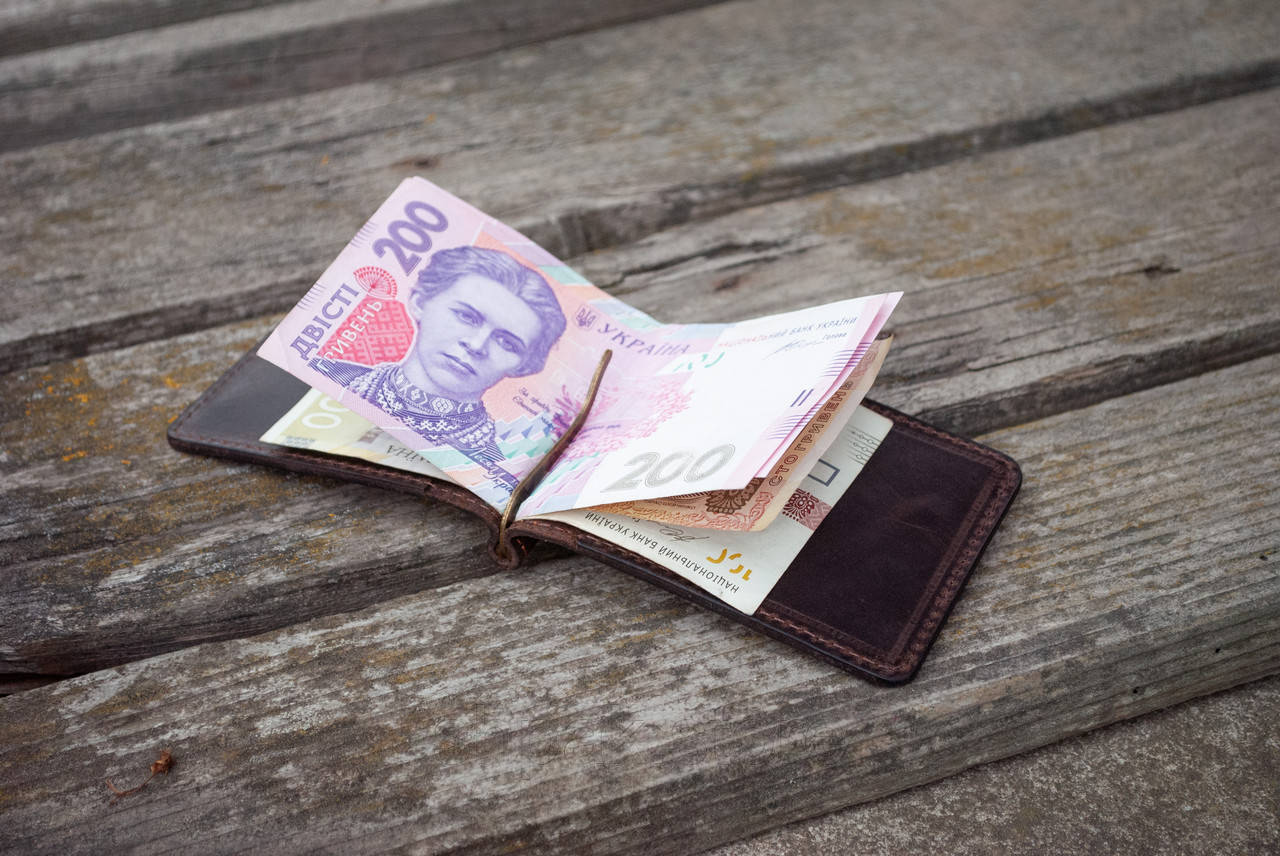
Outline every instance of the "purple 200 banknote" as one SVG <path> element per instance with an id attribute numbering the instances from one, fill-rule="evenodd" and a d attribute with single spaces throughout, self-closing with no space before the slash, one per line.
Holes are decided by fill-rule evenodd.
<path id="1" fill-rule="evenodd" d="M 380 427 L 501 511 L 514 488 L 566 429 L 579 409 L 603 351 L 614 351 L 590 416 L 563 455 L 521 507 L 521 516 L 709 490 L 738 489 L 770 469 L 812 416 L 853 371 L 902 294 L 879 294 L 741 322 L 722 324 L 663 324 L 598 289 L 521 234 L 421 178 L 409 178 L 396 189 L 262 345 L 259 354 Z"/>

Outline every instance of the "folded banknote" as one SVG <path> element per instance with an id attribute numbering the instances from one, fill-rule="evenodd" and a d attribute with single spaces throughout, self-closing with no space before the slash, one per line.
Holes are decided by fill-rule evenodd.
<path id="1" fill-rule="evenodd" d="M 545 455 L 580 410 L 592 375 L 605 349 L 613 354 L 588 419 L 519 510 L 520 517 L 605 505 L 639 515 L 644 509 L 621 506 L 678 496 L 750 489 L 752 483 L 794 486 L 837 433 L 813 428 L 852 407 L 884 353 L 875 341 L 901 293 L 879 294 L 740 322 L 664 324 L 604 293 L 522 235 L 421 178 L 409 178 L 398 187 L 264 343 L 258 353 L 325 395 L 299 408 L 331 407 L 359 417 L 454 481 L 503 511 L 516 485 Z M 773 496 L 770 520 L 788 498 Z"/>

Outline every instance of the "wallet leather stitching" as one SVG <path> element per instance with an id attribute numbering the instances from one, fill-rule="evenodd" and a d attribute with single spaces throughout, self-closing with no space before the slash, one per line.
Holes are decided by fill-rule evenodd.
<path id="1" fill-rule="evenodd" d="M 933 591 L 921 599 L 894 648 L 901 648 L 901 653 L 894 658 L 889 651 L 881 652 L 879 657 L 869 656 L 841 642 L 857 644 L 858 640 L 845 632 L 767 598 L 755 615 L 784 625 L 818 644 L 832 647 L 849 657 L 896 675 L 910 672 L 926 652 L 984 546 L 1001 518 L 1003 509 L 1019 481 L 1016 465 L 1006 456 L 963 438 L 947 434 L 900 412 L 875 402 L 864 402 L 871 408 L 925 436 L 926 440 L 963 453 L 972 460 L 980 460 L 991 466 L 990 475 L 983 485 L 986 498 L 969 509 L 963 530 L 969 533 L 963 542 L 953 543 L 935 568 L 945 568 Z"/>
<path id="2" fill-rule="evenodd" d="M 976 523 L 968 527 L 970 534 L 961 547 L 957 544 L 939 566 L 949 568 L 931 595 L 922 598 L 911 621 L 905 623 L 903 635 L 910 638 L 897 657 L 889 656 L 890 652 L 879 652 L 881 656 L 869 656 L 837 640 L 855 644 L 859 641 L 849 634 L 781 604 L 776 604 L 771 608 L 762 605 L 755 615 L 786 626 L 816 643 L 832 647 L 846 655 L 894 675 L 908 672 L 927 650 L 933 637 L 967 577 L 976 557 L 996 523 L 1002 494 L 1006 494 L 1010 478 L 1000 478 L 997 489 L 991 490 Z"/>

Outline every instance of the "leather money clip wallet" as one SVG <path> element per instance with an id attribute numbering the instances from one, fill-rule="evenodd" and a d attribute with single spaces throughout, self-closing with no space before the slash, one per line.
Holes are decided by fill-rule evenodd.
<path id="1" fill-rule="evenodd" d="M 350 458 L 315 453 L 261 442 L 259 438 L 308 391 L 307 385 L 256 355 L 256 348 L 239 361 L 169 426 L 168 441 L 179 450 L 353 481 L 447 502 L 476 514 L 492 529 L 494 562 L 509 569 L 522 564 L 533 541 L 552 542 L 629 573 L 856 674 L 895 684 L 912 679 L 1022 482 L 1019 466 L 1007 455 L 927 425 L 896 410 L 868 401 L 863 404 L 894 422 L 887 436 L 755 613 L 745 615 L 673 573 L 628 550 L 563 523 L 539 520 L 518 521 L 507 528 L 499 545 L 500 515 L 475 495 L 451 483 Z"/>

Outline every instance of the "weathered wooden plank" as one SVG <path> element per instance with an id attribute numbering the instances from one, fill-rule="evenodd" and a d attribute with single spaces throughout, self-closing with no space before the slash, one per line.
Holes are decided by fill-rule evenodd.
<path id="1" fill-rule="evenodd" d="M 218 335 L 159 343 L 142 353 L 127 352 L 86 363 L 63 364 L 8 380 L 2 402 L 5 502 L 0 514 L 0 560 L 10 605 L 36 622 L 25 628 L 7 625 L 0 646 L 0 674 L 73 673 L 189 645 L 194 639 L 231 638 L 278 626 L 286 617 L 352 610 L 391 596 L 494 571 L 487 553 L 488 532 L 468 515 L 447 506 L 361 486 L 294 477 L 257 467 L 220 464 L 168 450 L 163 432 L 180 409 L 267 330 L 262 321 L 217 331 Z"/>
<path id="2" fill-rule="evenodd" d="M 1272 84 L 1279 76 L 1280 13 L 1272 4 L 1219 4 L 1206 16 L 1197 3 L 1131 5 L 1121 17 L 1106 2 L 1029 8 L 1015 0 L 990 0 L 964 11 L 879 2 L 850 5 L 832 0 L 805 4 L 802 14 L 784 0 L 753 0 L 608 30 L 381 81 L 165 125 L 106 135 L 0 156 L 0 239 L 11 250 L 0 271 L 9 288 L 9 317 L 0 320 L 0 363 L 14 368 L 125 345 L 287 308 L 401 177 L 419 172 L 513 223 L 564 257 L 632 240 L 671 225 L 774 199 L 928 166 L 971 154 Z"/>
<path id="3" fill-rule="evenodd" d="M 908 293 L 894 318 L 901 337 L 874 396 L 967 433 L 1020 423 L 1089 400 L 1150 385 L 1271 350 L 1279 339 L 1272 281 L 1280 256 L 1275 240 L 1280 171 L 1267 132 L 1280 112 L 1280 93 L 1269 93 L 1118 126 L 827 195 L 746 211 L 582 261 L 616 292 L 662 318 L 696 320 L 748 317 L 880 288 L 904 288 Z M 0 449 L 8 494 L 0 539 L 0 674 L 76 673 L 207 640 L 235 637 L 491 571 L 480 526 L 459 514 L 369 490 L 179 456 L 164 445 L 163 426 L 270 327 L 269 318 L 9 376 L 0 403 Z M 1144 274 L 1155 263 L 1179 272 Z"/>
<path id="4" fill-rule="evenodd" d="M 1104 853 L 1110 856 L 1150 856 L 1153 852 L 1262 854 L 1280 852 L 1280 803 L 1276 795 L 1280 755 L 1274 712 L 1280 709 L 1280 677 L 1272 677 L 1106 728 L 1022 755 L 976 768 L 932 784 L 706 852 L 703 856 L 827 856 L 833 853 L 885 856 L 928 850 L 956 856 L 1041 856 L 1046 853 Z"/>
<path id="5" fill-rule="evenodd" d="M 891 322 L 901 341 L 876 386 L 879 399 L 967 434 L 984 432 L 1280 350 L 1280 310 L 1274 273 L 1280 262 L 1280 93 L 1271 91 L 994 154 L 903 177 L 784 201 L 665 231 L 631 245 L 583 257 L 578 265 L 589 278 L 660 318 L 750 317 L 879 290 L 902 289 L 907 294 Z"/>
<path id="6" fill-rule="evenodd" d="M 684 853 L 904 788 L 1280 669 L 1280 577 L 1273 568 L 1280 516 L 1280 473 L 1273 464 L 1280 433 L 1280 357 L 1270 357 L 987 436 L 1023 461 L 1027 478 L 1022 494 L 915 683 L 901 688 L 873 687 L 578 557 L 551 562 L 528 574 L 497 575 L 245 640 L 202 646 L 0 699 L 0 784 L 7 801 L 0 843 L 25 852 L 183 849 L 210 853 L 269 845 L 277 852 L 541 852 Z M 107 811 L 103 778 L 134 780 L 164 747 L 177 759 L 172 775 Z"/>
<path id="7" fill-rule="evenodd" d="M 186 23 L 96 40 L 0 60 L 0 151 L 13 149 L 355 83 L 519 45 L 677 11 L 715 0 L 624 0 L 527 3 L 522 0 L 381 0 L 376 4 L 355 4 L 341 0 L 307 0 L 205 17 Z"/>
<path id="8" fill-rule="evenodd" d="M 36 51 L 56 46 L 154 28 L 273 3 L 281 3 L 287 0 L 7 0 L 0 8 L 0 56 Z"/>

